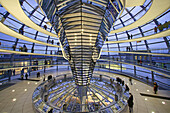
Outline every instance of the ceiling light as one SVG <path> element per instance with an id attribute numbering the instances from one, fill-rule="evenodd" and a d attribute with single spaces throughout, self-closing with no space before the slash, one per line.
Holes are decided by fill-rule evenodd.
<path id="1" fill-rule="evenodd" d="M 30 84 L 30 82 L 27 83 Z"/>
<path id="2" fill-rule="evenodd" d="M 146 91 L 149 92 L 149 90 Z"/>
<path id="3" fill-rule="evenodd" d="M 155 113 L 153 110 L 152 113 Z"/>
<path id="4" fill-rule="evenodd" d="M 37 83 L 38 82 L 34 83 L 37 84 Z"/>
<path id="5" fill-rule="evenodd" d="M 147 98 L 144 99 L 147 100 Z"/>
<path id="6" fill-rule="evenodd" d="M 16 98 L 13 98 L 13 101 L 16 101 Z"/>
<path id="7" fill-rule="evenodd" d="M 162 104 L 165 104 L 164 100 L 163 102 L 162 100 Z"/>
<path id="8" fill-rule="evenodd" d="M 27 91 L 27 89 L 23 90 L 26 91 Z"/>
<path id="9" fill-rule="evenodd" d="M 12 92 L 15 92 L 15 90 L 12 90 Z"/>
<path id="10" fill-rule="evenodd" d="M 138 91 L 138 89 L 135 90 Z"/>

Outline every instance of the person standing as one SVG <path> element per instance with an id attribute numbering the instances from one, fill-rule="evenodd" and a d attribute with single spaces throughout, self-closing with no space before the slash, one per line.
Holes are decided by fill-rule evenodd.
<path id="1" fill-rule="evenodd" d="M 131 113 L 133 113 L 133 104 L 134 106 L 133 99 L 133 95 L 130 93 L 129 92 L 130 96 L 127 103 L 128 103 L 129 111 Z"/>
<path id="2" fill-rule="evenodd" d="M 132 78 L 130 76 L 129 81 L 131 85 L 133 85 L 132 82 Z"/>
<path id="3" fill-rule="evenodd" d="M 25 77 L 27 81 L 28 78 L 28 74 L 26 72 Z"/>
<path id="4" fill-rule="evenodd" d="M 45 81 L 45 73 L 44 76 L 43 81 Z"/>
<path id="5" fill-rule="evenodd" d="M 155 25 L 154 30 L 154 32 L 157 33 L 157 27 Z"/>
<path id="6" fill-rule="evenodd" d="M 158 90 L 158 86 L 156 82 L 154 82 L 154 93 L 156 94 Z"/>
<path id="7" fill-rule="evenodd" d="M 133 36 L 131 33 L 131 38 L 132 40 Z"/>

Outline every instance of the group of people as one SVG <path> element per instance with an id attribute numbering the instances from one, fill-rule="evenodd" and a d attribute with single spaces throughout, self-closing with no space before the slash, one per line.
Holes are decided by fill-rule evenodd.
<path id="1" fill-rule="evenodd" d="M 27 52 L 28 50 L 25 44 L 24 43 L 23 47 L 21 46 L 19 47 L 19 51 L 23 52 Z M 15 43 L 12 47 L 13 51 L 17 50 L 16 49 L 16 47 Z"/>
<path id="2" fill-rule="evenodd" d="M 167 22 L 166 20 L 165 23 L 162 25 L 161 23 L 157 26 L 154 27 L 154 32 L 157 33 L 158 28 L 160 32 L 164 30 L 162 29 L 166 29 L 170 28 L 170 21 Z"/>
<path id="3" fill-rule="evenodd" d="M 127 34 L 128 38 L 128 39 L 132 39 L 133 37 L 132 33 L 131 35 Z"/>
<path id="4" fill-rule="evenodd" d="M 21 74 L 21 80 L 24 80 L 24 74 Z M 27 81 L 28 77 L 28 73 L 25 74 L 25 78 Z"/>
<path id="5" fill-rule="evenodd" d="M 47 40 L 47 43 L 54 44 L 54 40 Z"/>
<path id="6" fill-rule="evenodd" d="M 19 51 L 23 52 L 27 52 L 28 50 L 25 44 L 24 43 L 23 47 L 21 46 L 19 47 Z"/>

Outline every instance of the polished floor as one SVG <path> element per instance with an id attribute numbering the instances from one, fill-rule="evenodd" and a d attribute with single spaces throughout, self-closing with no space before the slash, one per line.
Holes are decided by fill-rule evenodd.
<path id="1" fill-rule="evenodd" d="M 35 81 L 31 81 L 25 80 L 21 81 L 19 80 L 15 80 L 11 81 L 16 83 L 16 84 L 4 89 L 0 91 L 0 113 L 34 113 L 32 105 L 32 94 L 34 90 L 42 81 L 42 78 L 39 82 Z M 133 94 L 134 98 L 134 113 L 170 113 L 170 100 L 154 98 L 153 97 L 141 96 L 140 93 L 142 93 L 140 92 L 153 94 L 153 89 L 152 87 L 138 81 L 132 79 L 133 85 L 130 85 L 129 83 L 129 79 L 120 75 L 116 75 L 116 74 L 98 71 L 95 71 L 94 75 L 96 73 L 107 75 L 114 77 L 116 77 L 118 76 L 124 80 L 126 84 L 128 84 L 130 88 L 130 92 Z M 68 73 L 68 71 L 63 71 L 57 72 L 56 69 L 51 69 L 54 71 L 48 70 L 46 73 L 46 75 L 50 75 L 50 74 L 54 75 Z M 161 95 L 170 97 L 170 91 L 161 91 L 159 90 L 157 95 Z M 122 112 L 125 113 L 129 113 L 128 108 L 127 106 L 126 109 Z M 35 72 L 30 76 L 33 78 L 35 78 L 36 72 Z M 40 74 L 43 75 L 43 72 Z"/>

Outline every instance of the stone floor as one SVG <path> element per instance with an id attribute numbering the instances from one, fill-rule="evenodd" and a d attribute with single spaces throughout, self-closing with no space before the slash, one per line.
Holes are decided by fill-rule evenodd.
<path id="1" fill-rule="evenodd" d="M 0 91 L 0 113 L 34 113 L 34 111 L 32 105 L 32 96 L 33 92 L 38 85 L 42 82 L 42 78 L 39 82 L 34 81 L 30 81 L 26 80 L 20 81 L 18 80 L 15 85 L 13 85 L 7 88 Z M 108 75 L 113 77 L 117 77 L 118 76 L 124 80 L 127 85 L 129 85 L 130 89 L 130 92 L 133 94 L 134 98 L 134 113 L 170 113 L 170 100 L 160 99 L 151 97 L 143 96 L 140 95 L 140 92 L 153 93 L 153 89 L 152 87 L 138 81 L 132 79 L 133 85 L 131 85 L 129 84 L 129 80 L 128 78 L 123 76 L 105 72 L 97 71 L 94 72 L 96 73 Z M 56 72 L 55 68 L 53 71 L 47 71 L 46 75 L 52 74 L 53 75 L 68 73 L 68 71 Z M 124 111 L 121 113 L 129 113 L 128 108 L 127 106 Z M 167 91 L 158 91 L 158 94 L 155 95 L 159 95 L 163 94 L 160 92 L 169 92 Z M 170 94 L 170 93 L 162 93 L 165 95 L 169 96 Z"/>

